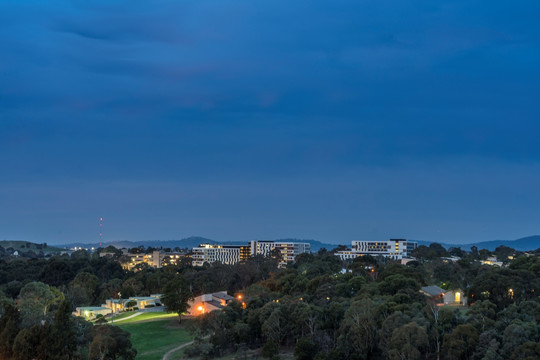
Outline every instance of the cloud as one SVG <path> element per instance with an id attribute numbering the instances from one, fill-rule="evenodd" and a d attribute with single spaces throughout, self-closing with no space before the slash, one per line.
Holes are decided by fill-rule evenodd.
<path id="1" fill-rule="evenodd" d="M 41 184 L 95 182 L 103 184 L 125 181 L 155 182 L 254 181 L 285 182 L 289 179 L 309 180 L 329 176 L 327 187 L 320 186 L 329 194 L 342 184 L 331 179 L 348 173 L 353 179 L 372 175 L 356 169 L 386 169 L 392 177 L 392 169 L 419 163 L 418 182 L 439 164 L 455 163 L 456 181 L 466 181 L 471 169 L 463 164 L 472 160 L 480 173 L 488 165 L 502 170 L 508 165 L 535 166 L 540 160 L 536 135 L 539 131 L 537 98 L 539 93 L 540 30 L 534 16 L 540 5 L 531 0 L 506 3 L 483 0 L 436 1 L 428 0 L 405 1 L 300 0 L 295 2 L 234 0 L 194 1 L 3 1 L 0 6 L 0 161 L 5 169 L 0 180 L 6 187 L 22 183 Z M 381 227 L 389 204 L 373 205 L 376 227 Z M 373 188 L 376 193 L 399 188 L 399 182 Z M 456 212 L 467 203 L 463 200 L 448 206 Z M 436 184 L 449 175 L 441 172 L 431 180 Z M 338 219 L 318 214 L 315 221 L 328 218 L 337 225 Z M 464 196 L 473 196 L 479 187 L 471 187 Z M 294 196 L 298 189 L 290 188 L 285 196 Z M 268 206 L 280 206 L 267 196 Z M 509 179 L 495 179 L 500 187 Z M 296 201 L 309 201 L 311 193 Z M 200 190 L 201 201 L 209 203 Z M 339 201 L 333 207 L 339 213 Z M 406 181 L 415 182 L 413 174 Z"/>

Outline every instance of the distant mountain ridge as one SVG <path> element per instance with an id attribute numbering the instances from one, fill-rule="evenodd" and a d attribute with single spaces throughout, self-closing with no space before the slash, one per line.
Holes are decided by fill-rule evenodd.
<path id="1" fill-rule="evenodd" d="M 131 248 L 140 246 L 151 247 L 173 248 L 177 247 L 182 248 L 192 248 L 204 243 L 230 245 L 244 245 L 249 244 L 249 241 L 240 241 L 224 242 L 196 236 L 190 237 L 178 240 L 154 240 L 132 241 L 128 240 L 104 242 L 100 245 L 97 243 L 71 243 L 60 245 L 58 246 L 69 248 L 77 247 L 90 248 L 113 246 L 120 248 Z M 335 244 L 324 243 L 315 240 L 297 239 L 288 238 L 290 239 L 278 239 L 273 241 L 294 242 L 303 242 L 311 244 L 311 251 L 317 251 L 323 248 L 330 250 L 340 245 Z M 262 241 L 267 239 L 258 239 Z"/>
<path id="2" fill-rule="evenodd" d="M 95 247 L 95 248 L 100 247 L 104 248 L 108 246 L 112 246 L 120 248 L 130 248 L 142 246 L 147 247 L 154 247 L 173 248 L 177 247 L 184 248 L 190 248 L 198 246 L 200 244 L 205 243 L 216 244 L 220 242 L 202 237 L 194 236 L 193 236 L 179 240 L 150 240 L 134 241 L 126 240 L 114 241 L 99 243 L 100 242 L 92 243 L 70 243 L 62 245 L 61 246 L 69 248 L 78 247 L 88 248 Z"/>
<path id="3" fill-rule="evenodd" d="M 61 245 L 57 245 L 57 247 L 65 247 L 69 248 L 78 247 L 88 248 L 95 247 L 106 247 L 110 245 L 121 248 L 123 247 L 127 248 L 138 247 L 138 246 L 172 248 L 178 247 L 183 248 L 191 248 L 203 243 L 218 244 L 243 245 L 249 243 L 249 241 L 242 241 L 224 242 L 196 236 L 190 237 L 178 240 L 156 240 L 134 241 L 125 240 L 119 241 L 103 242 L 101 246 L 97 243 L 73 243 Z M 510 247 L 520 251 L 528 251 L 540 248 L 540 235 L 535 235 L 512 240 L 499 240 L 487 241 L 464 244 L 457 244 L 439 243 L 447 248 L 454 247 L 460 247 L 465 250 L 469 250 L 473 245 L 481 249 L 486 249 L 492 251 L 497 247 L 501 245 Z M 316 240 L 287 238 L 288 239 L 277 239 L 274 241 L 301 242 L 306 242 L 311 244 L 311 251 L 315 252 L 323 248 L 331 250 L 339 246 L 339 244 L 324 243 Z M 429 241 L 409 239 L 409 240 L 416 241 L 421 245 L 428 245 L 435 242 Z M 350 242 L 340 244 L 350 247 Z"/>
<path id="4" fill-rule="evenodd" d="M 479 249 L 486 249 L 492 251 L 496 249 L 499 246 L 503 245 L 514 249 L 520 251 L 530 251 L 535 250 L 540 248 L 540 235 L 534 235 L 530 236 L 521 238 L 514 240 L 496 240 L 479 242 L 463 244 L 457 244 L 439 243 L 446 248 L 459 247 L 468 251 L 472 246 L 476 246 Z M 434 242 L 418 240 L 419 245 L 424 245 L 428 246 Z M 418 241 L 416 240 L 410 240 L 413 241 Z"/>

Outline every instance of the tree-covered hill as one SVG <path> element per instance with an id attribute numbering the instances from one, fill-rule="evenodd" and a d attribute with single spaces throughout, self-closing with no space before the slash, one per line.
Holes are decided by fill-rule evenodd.
<path id="1" fill-rule="evenodd" d="M 0 243 L 0 249 L 4 250 L 0 252 L 5 255 L 7 253 L 11 254 L 16 251 L 20 254 L 24 254 L 30 252 L 34 254 L 39 254 L 41 253 L 45 255 L 56 254 L 65 250 L 63 248 L 48 245 L 47 243 L 43 243 L 39 244 L 26 241 L 8 240 L 2 240 Z"/>

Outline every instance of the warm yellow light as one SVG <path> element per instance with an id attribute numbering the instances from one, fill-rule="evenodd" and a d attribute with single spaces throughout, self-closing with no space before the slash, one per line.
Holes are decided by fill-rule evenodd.
<path id="1" fill-rule="evenodd" d="M 237 297 L 240 301 L 242 299 L 242 295 L 238 295 Z"/>
<path id="2" fill-rule="evenodd" d="M 201 306 L 199 306 L 198 309 L 199 311 L 203 311 L 205 309 Z"/>

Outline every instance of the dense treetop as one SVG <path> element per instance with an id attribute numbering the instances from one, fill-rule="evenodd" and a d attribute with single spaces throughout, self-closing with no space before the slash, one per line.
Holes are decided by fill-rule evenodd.
<path id="1" fill-rule="evenodd" d="M 540 317 L 540 258 L 534 253 L 526 254 L 500 247 L 493 253 L 477 249 L 467 252 L 457 248 L 447 250 L 436 244 L 415 250 L 416 260 L 403 265 L 388 259 L 365 256 L 346 262 L 324 249 L 314 254 L 303 254 L 285 269 L 278 269 L 276 258 L 255 257 L 234 265 L 215 264 L 194 268 L 188 261 L 158 269 L 143 264 L 133 271 L 123 270 L 118 257 L 102 257 L 81 250 L 69 255 L 56 255 L 49 259 L 31 258 L 0 259 L 0 355 L 7 359 L 45 358 L 63 346 L 68 358 L 133 358 L 135 352 L 131 347 L 128 334 L 106 325 L 100 330 L 81 319 L 74 319 L 69 313 L 77 306 L 99 305 L 109 298 L 143 296 L 157 293 L 176 294 L 170 310 L 182 313 L 189 298 L 211 292 L 226 290 L 232 295 L 242 295 L 242 301 L 235 301 L 222 311 L 208 313 L 198 319 L 195 326 L 196 343 L 185 351 L 187 355 L 209 358 L 231 353 L 244 353 L 250 349 L 259 349 L 265 357 L 275 358 L 280 350 L 289 349 L 300 359 L 534 359 L 540 356 L 538 321 Z M 436 302 L 419 291 L 421 286 L 436 285 L 448 291 L 460 291 L 470 306 L 438 306 Z M 57 345 L 51 340 L 50 348 L 35 344 L 45 334 L 62 334 L 67 341 Z M 508 265 L 501 268 L 481 264 L 487 256 L 495 256 Z M 121 344 L 105 351 L 104 344 Z M 29 348 L 36 349 L 31 353 L 24 352 Z"/>

